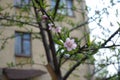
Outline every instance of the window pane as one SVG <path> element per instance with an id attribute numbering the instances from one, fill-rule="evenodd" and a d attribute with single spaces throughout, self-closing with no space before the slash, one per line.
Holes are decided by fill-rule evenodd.
<path id="1" fill-rule="evenodd" d="M 67 13 L 66 8 L 66 1 L 64 0 L 60 0 L 60 3 L 59 8 L 57 12 L 61 14 L 66 15 L 66 11 Z"/>
<path id="2" fill-rule="evenodd" d="M 14 6 L 20 6 L 21 2 L 21 0 L 14 0 Z"/>
<path id="3" fill-rule="evenodd" d="M 71 0 L 60 0 L 60 3 L 59 8 L 57 12 L 58 13 L 65 15 L 68 14 L 66 15 L 73 16 L 73 9 L 72 11 L 73 1 Z M 54 8 L 56 3 L 56 0 L 51 0 L 51 8 Z"/>
<path id="4" fill-rule="evenodd" d="M 65 0 L 61 0 L 60 3 L 60 8 L 64 9 L 63 8 L 65 9 L 66 7 L 66 1 Z"/>
<path id="5" fill-rule="evenodd" d="M 22 42 L 21 41 L 21 34 L 17 33 L 14 35 L 16 35 L 15 40 L 15 53 L 17 54 L 21 54 L 22 53 L 21 50 L 22 52 L 21 46 Z"/>
<path id="6" fill-rule="evenodd" d="M 27 4 L 29 4 L 29 0 L 25 0 L 23 1 Z"/>
<path id="7" fill-rule="evenodd" d="M 30 41 L 26 40 L 24 40 L 23 43 L 23 52 L 24 54 L 29 56 L 30 54 Z"/>
<path id="8" fill-rule="evenodd" d="M 15 35 L 16 35 L 15 40 L 15 52 L 17 55 L 24 56 L 30 56 L 31 52 L 31 44 L 30 40 L 31 42 L 30 38 L 31 40 L 31 35 L 28 33 L 24 33 L 16 32 Z"/>
<path id="9" fill-rule="evenodd" d="M 59 9 L 57 12 L 61 14 L 66 15 L 67 12 L 66 9 Z"/>
<path id="10" fill-rule="evenodd" d="M 60 4 L 62 4 L 62 5 L 66 6 L 66 0 L 60 0 Z"/>
<path id="11" fill-rule="evenodd" d="M 67 8 L 72 8 L 72 0 L 67 0 Z"/>
<path id="12" fill-rule="evenodd" d="M 29 0 L 21 0 L 22 6 L 28 5 L 29 4 Z"/>
<path id="13" fill-rule="evenodd" d="M 67 11 L 69 12 L 67 12 L 69 16 L 73 16 L 72 4 L 73 6 L 72 0 L 67 0 Z"/>
<path id="14" fill-rule="evenodd" d="M 23 35 L 23 39 L 27 39 L 30 40 L 30 34 L 26 33 Z"/>
<path id="15" fill-rule="evenodd" d="M 25 33 L 23 37 L 23 53 L 26 55 L 30 55 L 31 50 L 30 52 L 30 45 L 31 47 L 30 42 L 30 34 L 29 33 Z"/>
<path id="16" fill-rule="evenodd" d="M 55 6 L 56 2 L 55 0 L 51 0 L 51 8 L 52 10 Z"/>
<path id="17" fill-rule="evenodd" d="M 69 16 L 73 16 L 73 12 L 72 9 L 66 9 L 68 10 L 68 14 Z"/>
<path id="18" fill-rule="evenodd" d="M 29 4 L 29 0 L 14 0 L 14 6 L 18 7 L 22 7 Z"/>

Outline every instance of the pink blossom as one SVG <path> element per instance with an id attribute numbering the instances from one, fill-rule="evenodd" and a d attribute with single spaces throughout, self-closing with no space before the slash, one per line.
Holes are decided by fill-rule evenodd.
<path id="1" fill-rule="evenodd" d="M 60 33 L 61 31 L 61 27 L 56 27 L 55 30 L 56 33 Z"/>
<path id="2" fill-rule="evenodd" d="M 70 51 L 76 48 L 77 46 L 77 45 L 74 40 L 74 39 L 67 38 L 64 44 L 64 48 L 65 46 L 69 52 Z"/>
<path id="3" fill-rule="evenodd" d="M 48 19 L 47 15 L 43 15 L 42 18 L 43 23 L 44 22 Z"/>
<path id="4" fill-rule="evenodd" d="M 50 23 L 47 25 L 49 26 L 49 30 L 52 30 L 53 25 L 54 24 Z"/>
<path id="5" fill-rule="evenodd" d="M 48 19 L 47 15 L 43 15 L 42 18 L 43 19 Z"/>

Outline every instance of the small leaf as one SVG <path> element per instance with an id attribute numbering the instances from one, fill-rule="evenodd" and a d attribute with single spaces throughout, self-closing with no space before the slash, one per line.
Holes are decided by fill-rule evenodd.
<path id="1" fill-rule="evenodd" d="M 54 39 L 54 42 L 59 45 L 63 45 L 62 41 L 58 40 L 59 39 Z"/>

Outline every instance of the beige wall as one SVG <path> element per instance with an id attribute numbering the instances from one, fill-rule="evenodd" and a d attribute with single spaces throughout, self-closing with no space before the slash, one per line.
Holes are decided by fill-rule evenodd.
<path id="1" fill-rule="evenodd" d="M 0 51 L 0 68 L 8 67 L 7 63 L 11 63 L 12 62 L 13 64 L 26 63 L 30 63 L 28 64 L 27 64 L 21 67 L 22 66 L 18 66 L 20 65 L 13 67 L 16 68 L 33 69 L 39 69 L 43 70 L 47 72 L 47 71 L 44 65 L 48 64 L 47 63 L 45 55 L 44 47 L 43 46 L 43 42 L 42 44 L 41 40 L 36 39 L 32 40 L 32 56 L 29 58 L 20 57 L 16 57 L 14 53 L 15 49 L 14 51 L 14 38 L 12 39 L 8 39 L 7 43 L 6 44 L 4 49 Z M 15 31 L 20 31 L 27 32 L 27 31 L 32 29 L 34 33 L 35 32 L 39 32 L 39 29 L 31 26 L 26 25 L 24 28 L 19 28 L 15 26 L 11 26 L 7 27 L 1 26 L 0 28 L 0 32 L 3 32 L 0 38 L 4 38 L 9 37 L 12 35 L 14 35 Z M 87 65 L 82 65 L 76 69 L 72 74 L 68 80 L 87 80 L 84 77 L 84 75 L 88 73 L 89 66 Z M 76 24 L 80 24 L 80 23 L 84 22 L 85 19 L 83 18 L 86 16 L 82 16 L 81 13 L 82 11 L 81 10 L 78 12 L 74 12 L 74 16 L 72 17 L 66 17 L 66 22 L 58 22 L 60 23 L 56 22 L 56 23 L 61 25 L 62 26 L 66 25 L 67 27 L 71 28 L 72 26 L 68 24 L 66 24 L 67 20 L 69 19 L 73 21 L 75 21 Z M 83 27 L 81 28 L 80 28 L 75 31 L 71 32 L 71 36 L 73 37 L 77 37 L 80 38 L 84 36 L 84 32 L 87 30 Z M 13 8 L 8 8 L 4 11 L 2 12 L 10 12 L 11 16 L 12 14 L 16 14 L 20 11 L 18 10 L 16 10 L 13 6 Z M 35 80 L 50 80 L 50 77 L 48 73 L 47 74 L 40 77 L 37 77 L 33 79 Z M 69 68 L 68 64 L 69 65 L 73 62 L 74 64 L 74 61 L 69 61 L 69 62 L 62 66 L 62 70 L 64 74 Z M 7 3 L 14 5 L 13 4 L 13 0 L 0 0 L 0 5 L 6 7 L 6 5 L 3 5 Z M 74 5 L 78 5 L 78 8 L 83 8 L 84 6 L 82 3 L 81 5 L 76 2 L 76 0 L 73 0 Z M 86 41 L 85 37 L 82 41 L 81 45 L 84 45 Z M 29 14 L 30 17 L 30 14 L 33 14 L 33 12 L 29 12 L 31 13 L 26 13 L 23 15 Z M 30 64 L 31 61 L 34 61 L 35 64 Z M 51 0 L 47 0 L 48 5 L 49 3 L 49 1 Z M 3 42 L 0 42 L 0 46 L 1 44 Z"/>

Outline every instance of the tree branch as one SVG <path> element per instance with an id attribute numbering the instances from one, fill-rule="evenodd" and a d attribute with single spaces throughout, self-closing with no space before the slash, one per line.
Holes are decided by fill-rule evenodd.
<path id="1" fill-rule="evenodd" d="M 36 15 L 36 19 L 40 30 L 40 34 L 42 37 L 42 39 L 45 50 L 48 63 L 52 63 L 52 60 L 50 55 L 50 51 L 47 41 L 45 33 L 41 24 L 39 20 L 38 21 L 39 16 L 37 10 L 33 1 L 34 0 L 32 0 L 35 14 Z"/>
<path id="2" fill-rule="evenodd" d="M 57 59 L 56 54 L 55 46 L 53 41 L 51 31 L 50 33 L 49 28 L 47 24 L 47 20 L 45 23 L 45 25 L 46 23 L 45 28 L 47 28 L 48 37 L 51 51 L 52 54 L 50 55 L 49 56 L 50 53 L 49 47 L 47 43 L 48 41 L 44 38 L 46 38 L 45 34 L 42 28 L 42 26 L 38 20 L 38 23 L 40 27 L 41 33 L 43 40 L 44 46 L 46 50 L 47 60 L 48 58 L 48 63 L 51 63 L 52 61 L 51 67 L 52 65 L 53 72 L 54 70 L 58 79 L 59 80 L 61 80 L 62 76 L 61 78 L 61 73 L 60 68 L 59 68 Z M 49 19 L 51 19 L 44 9 L 43 8 L 41 4 L 39 4 L 40 8 L 42 13 L 47 15 Z M 38 14 L 36 7 L 34 7 L 35 12 L 36 16 L 36 18 L 39 17 Z M 53 56 L 51 57 L 50 58 L 51 55 Z M 37 0 L 36 1 L 37 3 Z M 48 53 L 48 51 L 49 51 L 49 52 Z"/>
<path id="3" fill-rule="evenodd" d="M 83 26 L 90 23 L 90 22 L 92 22 L 98 19 L 98 18 L 100 18 L 101 15 L 103 15 L 105 12 L 102 13 L 100 14 L 99 15 L 98 17 L 95 17 L 96 16 L 96 14 L 89 18 L 84 22 L 71 29 L 70 29 L 70 32 Z M 91 18 L 92 20 L 90 20 Z M 95 17 L 95 18 L 94 17 Z M 94 19 L 93 19 L 94 18 Z"/>
<path id="4" fill-rule="evenodd" d="M 87 21 L 84 22 L 79 25 L 78 25 L 75 27 L 71 29 L 70 28 L 70 32 L 83 26 L 89 23 L 88 19 Z"/>
<path id="5" fill-rule="evenodd" d="M 57 0 L 56 3 L 54 10 L 53 19 L 54 20 L 57 13 L 57 12 L 59 6 L 60 0 Z"/>
<path id="6" fill-rule="evenodd" d="M 73 66 L 73 67 L 69 69 L 69 70 L 65 75 L 63 78 L 63 80 L 64 80 L 68 79 L 66 78 L 69 77 L 69 76 L 75 69 L 76 68 L 81 64 L 81 62 L 86 60 L 90 57 L 86 56 L 80 60 L 74 65 Z M 92 50 L 93 53 L 89 54 L 89 56 L 95 54 L 97 50 L 101 49 L 102 48 L 108 48 L 116 46 L 120 46 L 120 45 L 112 45 L 108 46 L 104 46 L 99 48 L 95 48 L 87 49 L 87 48 L 81 51 L 80 49 L 80 52 L 84 51 L 88 52 L 86 51 Z"/>
<path id="7" fill-rule="evenodd" d="M 37 24 L 35 23 L 34 23 L 30 22 L 32 23 L 26 22 L 24 22 L 19 20 L 15 20 L 11 18 L 4 17 L 0 17 L 1 20 L 4 20 L 17 22 L 24 24 L 25 24 L 36 27 L 38 28 L 39 27 L 33 24 Z"/>
<path id="8" fill-rule="evenodd" d="M 73 64 L 73 68 L 72 66 L 67 73 L 63 76 L 63 80 L 66 80 L 73 71 L 84 61 L 90 57 L 86 56 L 80 60 L 74 65 Z M 91 54 L 89 55 L 91 55 L 95 54 L 93 53 Z"/>
<path id="9" fill-rule="evenodd" d="M 106 41 L 100 46 L 103 47 L 108 43 L 106 42 L 109 42 L 120 30 L 120 28 L 118 28 Z"/>

